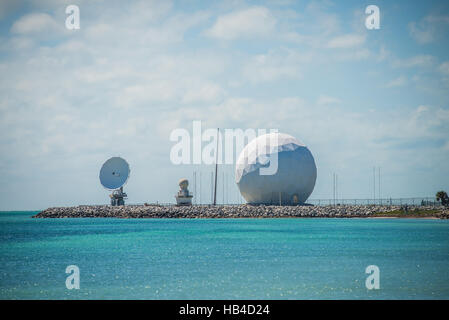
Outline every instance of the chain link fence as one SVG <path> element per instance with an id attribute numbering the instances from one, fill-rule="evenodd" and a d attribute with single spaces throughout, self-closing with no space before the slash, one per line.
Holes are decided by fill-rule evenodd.
<path id="1" fill-rule="evenodd" d="M 437 206 L 442 204 L 440 202 L 436 201 L 435 197 L 415 197 L 413 198 L 392 198 L 370 199 L 308 199 L 307 203 L 315 205 L 396 205 L 423 206 Z"/>
<path id="2" fill-rule="evenodd" d="M 308 199 L 306 204 L 309 204 L 318 206 L 341 205 L 396 205 L 400 206 L 404 205 L 413 206 L 438 206 L 442 204 L 440 202 L 436 201 L 435 197 L 414 197 L 412 198 L 392 198 L 370 199 Z M 127 205 L 145 205 L 172 206 L 177 205 L 174 203 L 168 203 L 155 202 L 151 203 L 127 203 Z M 235 206 L 240 205 L 246 203 L 245 202 L 241 203 L 227 203 L 225 204 L 219 203 L 216 205 Z M 201 204 L 192 204 L 198 206 L 211 206 L 211 203 L 205 203 Z"/>

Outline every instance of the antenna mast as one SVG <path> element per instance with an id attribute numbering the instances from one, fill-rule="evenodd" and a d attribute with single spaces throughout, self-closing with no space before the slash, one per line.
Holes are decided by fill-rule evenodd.
<path id="1" fill-rule="evenodd" d="M 217 184 L 217 180 L 218 162 L 218 156 L 219 138 L 219 128 L 217 128 L 217 140 L 216 157 L 215 175 L 214 196 L 213 205 L 216 205 L 216 200 Z"/>

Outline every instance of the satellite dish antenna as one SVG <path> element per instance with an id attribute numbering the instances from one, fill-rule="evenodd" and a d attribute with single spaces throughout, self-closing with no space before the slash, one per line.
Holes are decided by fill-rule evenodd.
<path id="1" fill-rule="evenodd" d="M 108 190 L 114 190 L 110 196 L 111 200 L 111 206 L 116 206 L 125 205 L 124 200 L 127 196 L 127 194 L 123 192 L 123 186 L 127 181 L 129 177 L 130 173 L 130 169 L 129 165 L 123 158 L 117 157 L 112 157 L 105 162 L 101 168 L 99 176 L 101 184 Z"/>

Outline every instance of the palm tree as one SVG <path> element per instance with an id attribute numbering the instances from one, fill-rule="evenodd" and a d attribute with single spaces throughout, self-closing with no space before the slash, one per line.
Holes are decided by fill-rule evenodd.
<path id="1" fill-rule="evenodd" d="M 449 198 L 448 194 L 444 191 L 440 191 L 436 193 L 436 200 L 440 202 L 441 202 L 441 204 L 445 206 L 448 205 L 449 205 Z"/>

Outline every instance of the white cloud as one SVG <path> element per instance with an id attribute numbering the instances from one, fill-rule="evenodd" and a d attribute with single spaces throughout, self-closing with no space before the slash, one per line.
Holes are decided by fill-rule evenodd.
<path id="1" fill-rule="evenodd" d="M 223 97 L 226 93 L 224 89 L 220 86 L 214 83 L 206 83 L 193 88 L 189 89 L 183 97 L 182 100 L 184 103 L 203 102 L 216 102 Z"/>
<path id="2" fill-rule="evenodd" d="M 397 59 L 393 62 L 393 66 L 396 67 L 412 68 L 413 67 L 427 67 L 432 66 L 435 62 L 435 57 L 431 55 L 419 55 L 405 59 Z"/>
<path id="3" fill-rule="evenodd" d="M 157 17 L 146 18 L 145 13 L 125 15 L 121 12 L 111 12 L 111 15 L 118 14 L 120 23 L 119 28 L 115 20 L 107 19 L 99 19 L 96 23 L 86 26 L 85 34 L 88 40 L 94 42 L 98 45 L 107 45 L 105 46 L 115 45 L 119 39 L 122 46 L 128 46 L 132 47 L 139 46 L 152 48 L 153 50 L 165 48 L 167 46 L 182 43 L 186 32 L 192 28 L 202 24 L 208 20 L 209 16 L 208 12 L 201 11 L 190 14 L 176 14 L 161 16 L 166 11 L 162 11 Z M 157 19 L 157 22 L 152 21 Z"/>
<path id="4" fill-rule="evenodd" d="M 407 169 L 411 166 L 419 166 L 422 161 L 431 157 L 442 159 L 448 155 L 444 148 L 449 139 L 449 129 L 445 124 L 449 119 L 449 110 L 431 106 L 419 106 L 415 108 L 381 111 L 361 109 L 355 112 L 346 110 L 342 101 L 332 97 L 320 96 L 314 104 L 298 97 L 271 99 L 236 98 L 232 97 L 225 99 L 222 103 L 201 108 L 195 106 L 185 107 L 181 110 L 170 110 L 165 113 L 165 119 L 177 118 L 180 123 L 190 123 L 194 120 L 204 120 L 204 127 L 239 128 L 272 128 L 294 135 L 309 146 L 321 166 L 333 166 L 337 163 L 342 164 L 353 164 L 355 160 L 359 165 L 369 167 L 374 159 L 380 161 L 379 153 L 382 153 L 382 161 L 388 168 L 400 171 L 405 169 L 402 162 L 412 156 L 408 161 Z M 426 153 L 416 153 L 417 144 L 429 144 Z M 436 141 L 440 145 L 431 145 Z M 351 171 L 354 165 L 349 165 Z"/>
<path id="5" fill-rule="evenodd" d="M 341 103 L 341 100 L 337 98 L 324 95 L 320 95 L 318 99 L 317 100 L 316 104 L 320 106 L 328 105 L 339 104 Z"/>
<path id="6" fill-rule="evenodd" d="M 388 88 L 401 87 L 407 84 L 407 78 L 405 76 L 401 76 L 397 78 L 392 80 L 386 84 L 387 89 Z"/>
<path id="7" fill-rule="evenodd" d="M 420 44 L 426 44 L 434 42 L 441 37 L 442 34 L 446 32 L 449 25 L 449 16 L 437 15 L 427 15 L 422 19 L 418 22 L 410 22 L 408 26 L 410 35 Z"/>
<path id="8" fill-rule="evenodd" d="M 445 75 L 449 75 L 449 61 L 446 61 L 441 64 L 440 64 L 439 68 L 438 68 L 441 73 Z"/>
<path id="9" fill-rule="evenodd" d="M 171 185 L 176 189 L 177 174 L 184 174 L 189 168 L 168 169 L 169 133 L 173 128 L 190 126 L 192 120 L 202 119 L 206 127 L 251 128 L 278 128 L 296 136 L 312 147 L 322 173 L 337 163 L 354 166 L 356 170 L 386 158 L 393 165 L 406 163 L 404 171 L 411 167 L 405 157 L 418 152 L 419 157 L 409 157 L 415 162 L 431 159 L 436 168 L 448 154 L 431 145 L 429 153 L 422 151 L 421 147 L 409 148 L 407 144 L 426 139 L 447 145 L 447 110 L 436 107 L 396 109 L 380 98 L 374 101 L 380 107 L 370 114 L 364 104 L 359 111 L 350 97 L 363 95 L 365 86 L 358 86 L 355 79 L 364 79 L 365 72 L 375 71 L 388 73 L 387 68 L 378 68 L 377 61 L 393 57 L 355 33 L 343 34 L 339 29 L 340 17 L 314 5 L 308 6 L 305 12 L 290 14 L 281 8 L 271 11 L 261 6 L 237 10 L 243 3 L 228 4 L 234 11 L 217 19 L 206 33 L 211 37 L 219 39 L 270 37 L 269 41 L 265 41 L 249 47 L 229 42 L 217 47 L 201 35 L 218 6 L 212 6 L 206 11 L 192 9 L 187 13 L 165 1 L 139 2 L 123 7 L 114 2 L 107 6 L 85 1 L 81 8 L 81 31 L 56 33 L 54 17 L 58 17 L 57 27 L 65 30 L 63 5 L 57 0 L 35 2 L 32 7 L 48 14 L 31 14 L 23 16 L 14 23 L 9 34 L 1 38 L 0 83 L 0 174 L 5 180 L 0 199 L 1 206 L 21 204 L 31 209 L 54 204 L 66 205 L 91 199 L 92 204 L 107 198 L 98 182 L 98 168 L 108 156 L 120 154 L 129 160 L 135 173 L 128 187 L 136 186 L 130 195 L 144 201 L 150 196 L 161 201 L 172 201 L 172 193 L 165 190 Z M 422 55 L 393 62 L 396 67 L 431 67 L 436 65 L 436 57 Z M 349 81 L 351 90 L 335 97 L 317 94 L 327 87 L 340 84 Z M 359 68 L 345 62 L 368 57 L 375 58 Z M 164 180 L 158 188 L 148 193 L 147 182 L 153 179 Z M 30 184 L 29 178 L 47 188 L 37 196 Z M 53 41 L 40 42 L 42 34 L 57 34 Z M 448 73 L 447 61 L 437 68 L 428 69 Z M 396 143 L 409 151 L 404 153 L 389 147 Z M 339 50 L 322 50 L 330 43 Z M 233 81 L 239 82 L 234 88 L 228 85 Z M 61 192 L 78 196 L 67 198 Z M 80 170 L 87 174 L 81 177 Z"/>
<path id="10" fill-rule="evenodd" d="M 227 40 L 231 40 L 239 38 L 260 37 L 271 35 L 275 28 L 276 22 L 275 18 L 268 9 L 264 7 L 257 6 L 237 11 L 227 14 L 218 17 L 214 25 L 204 33 L 207 35 L 214 38 Z"/>
<path id="11" fill-rule="evenodd" d="M 434 32 L 432 29 L 422 29 L 418 28 L 415 22 L 411 22 L 409 25 L 409 31 L 411 36 L 419 43 L 423 44 L 433 42 L 435 37 Z"/>
<path id="12" fill-rule="evenodd" d="M 18 37 L 13 37 L 11 38 L 2 45 L 0 45 L 0 47 L 1 47 L 7 50 L 26 50 L 30 49 L 35 46 L 35 42 L 31 37 L 23 36 L 16 36 Z"/>
<path id="13" fill-rule="evenodd" d="M 391 54 L 385 47 L 385 46 L 382 45 L 379 51 L 379 53 L 377 57 L 377 61 L 381 62 L 388 58 Z"/>
<path id="14" fill-rule="evenodd" d="M 272 50 L 267 53 L 254 56 L 250 60 L 243 68 L 243 77 L 253 83 L 269 82 L 284 78 L 300 78 L 303 64 L 311 60 L 311 56 L 308 54 L 301 54 L 294 50 L 284 49 Z"/>
<path id="15" fill-rule="evenodd" d="M 335 54 L 333 54 L 332 60 L 339 61 L 355 61 L 369 59 L 367 58 L 373 57 L 373 53 L 368 49 L 364 48 L 357 48 L 359 49 L 348 50 L 342 51 Z"/>
<path id="16" fill-rule="evenodd" d="M 153 44 L 151 45 L 162 43 L 174 43 L 183 41 L 185 33 L 190 29 L 198 25 L 207 21 L 209 17 L 209 12 L 197 12 L 192 14 L 178 14 L 174 15 L 166 20 L 162 25 L 155 27 L 148 27 L 143 30 L 142 35 L 140 42 L 144 44 Z"/>
<path id="17" fill-rule="evenodd" d="M 406 117 L 407 134 L 409 134 L 416 139 L 421 138 L 438 138 L 447 142 L 449 139 L 447 135 L 449 131 L 447 124 L 449 121 L 449 110 L 426 105 L 421 105 L 410 112 L 410 116 Z"/>
<path id="18" fill-rule="evenodd" d="M 319 34 L 329 35 L 340 31 L 341 23 L 341 19 L 338 15 L 331 11 L 331 9 L 334 4 L 329 1 L 310 1 L 306 6 L 304 18 L 309 17 L 312 19 L 307 21 L 309 25 Z"/>
<path id="19" fill-rule="evenodd" d="M 346 35 L 338 36 L 334 38 L 329 41 L 327 46 L 330 48 L 350 48 L 362 45 L 365 41 L 366 37 L 364 35 L 356 34 L 348 34 Z"/>
<path id="20" fill-rule="evenodd" d="M 63 29 L 64 23 L 62 22 L 58 24 L 49 14 L 43 13 L 31 13 L 23 16 L 13 23 L 11 30 L 12 33 L 21 34 L 31 34 L 49 32 L 59 31 Z"/>

